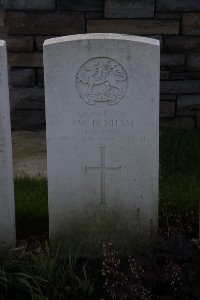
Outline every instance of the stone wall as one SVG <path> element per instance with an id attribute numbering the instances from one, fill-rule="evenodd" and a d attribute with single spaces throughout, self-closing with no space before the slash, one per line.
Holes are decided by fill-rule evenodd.
<path id="1" fill-rule="evenodd" d="M 45 126 L 43 76 L 42 46 L 45 39 L 57 36 L 81 33 L 110 32 L 140 35 L 159 39 L 161 43 L 161 100 L 160 104 L 161 126 L 165 127 L 186 128 L 200 127 L 200 0 L 70 0 L 0 0 L 0 38 L 6 39 L 9 51 L 8 55 L 10 71 L 11 103 L 12 109 L 12 128 L 17 129 L 37 129 Z"/>

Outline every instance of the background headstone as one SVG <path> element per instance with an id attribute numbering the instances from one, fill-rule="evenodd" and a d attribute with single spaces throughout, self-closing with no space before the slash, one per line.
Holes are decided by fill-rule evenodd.
<path id="1" fill-rule="evenodd" d="M 12 154 L 11 133 L 10 118 L 9 97 L 8 86 L 7 63 L 6 43 L 0 39 L 0 256 L 7 255 L 9 249 L 15 246 L 15 218 L 14 195 L 13 177 Z"/>
<path id="2" fill-rule="evenodd" d="M 62 249 L 74 251 L 79 248 L 82 254 L 91 255 L 98 255 L 101 251 L 101 246 L 104 241 L 111 241 L 124 253 L 129 252 L 132 247 L 147 242 L 157 227 L 158 191 L 159 141 L 159 44 L 157 40 L 125 35 L 111 34 L 89 34 L 72 36 L 47 40 L 44 45 L 44 56 L 45 80 L 47 136 L 48 175 L 49 201 L 50 235 L 51 245 L 55 247 L 59 244 Z"/>

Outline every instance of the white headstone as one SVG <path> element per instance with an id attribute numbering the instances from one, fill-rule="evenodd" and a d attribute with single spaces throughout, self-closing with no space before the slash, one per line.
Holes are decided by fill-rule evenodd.
<path id="1" fill-rule="evenodd" d="M 12 156 L 11 133 L 9 99 L 8 84 L 7 61 L 6 45 L 5 41 L 0 40 L 0 256 L 7 255 L 9 249 L 15 246 L 15 217 L 14 196 L 13 175 Z"/>
<path id="2" fill-rule="evenodd" d="M 63 37 L 47 40 L 44 45 L 44 54 L 46 106 L 48 168 L 50 235 L 51 245 L 56 246 L 59 242 L 61 249 L 79 249 L 84 254 L 94 255 L 101 251 L 102 242 L 109 240 L 126 253 L 134 245 L 148 239 L 157 226 L 159 147 L 159 86 L 160 48 L 157 40 L 134 36 L 114 34 L 86 34 Z"/>

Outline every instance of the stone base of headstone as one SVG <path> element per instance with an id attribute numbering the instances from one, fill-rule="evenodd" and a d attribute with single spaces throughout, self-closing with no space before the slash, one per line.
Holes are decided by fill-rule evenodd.
<path id="1" fill-rule="evenodd" d="M 128 256 L 139 252 L 143 249 L 156 241 L 157 237 L 157 224 L 151 220 L 148 222 L 144 223 L 145 214 L 144 214 L 138 210 L 119 208 L 110 208 L 104 207 L 100 208 L 96 208 L 89 204 L 89 207 L 81 210 L 69 211 L 68 213 L 63 219 L 59 220 L 59 224 L 57 224 L 59 231 L 54 228 L 50 228 L 51 239 L 50 246 L 53 251 L 58 251 L 65 255 L 78 253 L 79 256 L 99 257 L 103 255 L 103 244 L 111 242 L 117 251 L 123 256 Z"/>

